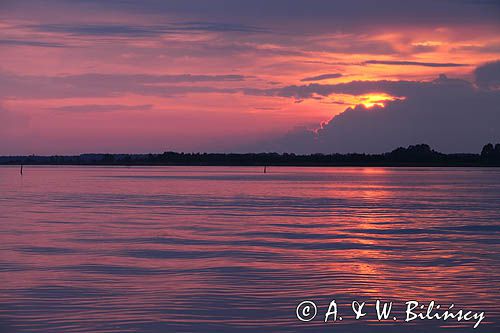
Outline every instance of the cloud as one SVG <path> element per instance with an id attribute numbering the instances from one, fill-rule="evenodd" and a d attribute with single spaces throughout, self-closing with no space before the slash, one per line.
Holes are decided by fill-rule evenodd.
<path id="1" fill-rule="evenodd" d="M 123 111 L 152 110 L 152 104 L 136 105 L 121 105 L 117 104 L 113 105 L 88 104 L 87 104 L 85 105 L 72 105 L 59 107 L 49 108 L 53 111 L 72 112 L 108 112 Z"/>
<path id="2" fill-rule="evenodd" d="M 454 86 L 457 90 L 468 90 L 473 86 L 470 82 L 459 79 L 450 79 L 442 74 L 437 80 L 425 82 L 419 81 L 407 81 L 403 80 L 395 81 L 388 80 L 374 81 L 353 81 L 344 83 L 332 84 L 322 84 L 314 83 L 306 85 L 293 85 L 275 88 L 263 89 L 255 89 L 251 88 L 243 89 L 244 93 L 249 95 L 266 96 L 292 97 L 296 99 L 301 99 L 314 98 L 318 96 L 326 97 L 335 94 L 362 95 L 370 93 L 386 93 L 393 96 L 401 97 L 410 96 L 421 93 L 423 91 L 436 91 L 435 87 L 444 81 L 450 86 Z"/>
<path id="3" fill-rule="evenodd" d="M 399 53 L 390 42 L 377 40 L 367 40 L 362 37 L 361 38 L 354 35 L 347 39 L 343 38 L 341 39 L 337 39 L 331 42 L 330 46 L 326 46 L 322 45 L 319 48 L 320 50 L 333 53 L 354 54 L 388 55 L 395 54 Z"/>
<path id="4" fill-rule="evenodd" d="M 197 31 L 220 32 L 231 32 L 254 33 L 263 33 L 270 32 L 268 29 L 260 27 L 248 25 L 218 22 L 198 22 L 195 21 L 191 22 L 174 23 L 171 27 L 175 30 L 184 31 Z"/>
<path id="5" fill-rule="evenodd" d="M 108 37 L 112 36 L 137 38 L 148 37 L 153 37 L 165 34 L 206 31 L 207 32 L 227 32 L 250 33 L 260 33 L 269 32 L 266 29 L 254 26 L 239 24 L 212 22 L 194 22 L 184 22 L 167 24 L 153 25 L 108 24 L 39 24 L 25 26 L 28 28 L 40 32 L 66 34 L 77 36 L 99 36 Z"/>
<path id="6" fill-rule="evenodd" d="M 318 81 L 322 80 L 331 79 L 342 77 L 342 74 L 338 73 L 332 73 L 330 74 L 324 74 L 316 76 L 311 77 L 307 77 L 300 80 L 300 81 L 304 82 L 313 81 Z"/>
<path id="7" fill-rule="evenodd" d="M 256 0 L 252 1 L 240 0 L 213 0 L 209 2 L 202 0 L 164 1 L 152 0 L 134 1 L 112 0 L 103 1 L 87 0 L 33 0 L 28 2 L 28 6 L 33 3 L 50 7 L 62 6 L 87 13 L 95 12 L 119 16 L 125 13 L 131 15 L 150 15 L 182 17 L 197 17 L 197 20 L 211 22 L 230 17 L 236 22 L 244 22 L 250 20 L 254 22 L 263 22 L 280 26 L 284 23 L 294 22 L 288 28 L 299 32 L 305 28 L 328 30 L 357 28 L 361 31 L 381 25 L 403 26 L 416 23 L 429 26 L 436 25 L 440 27 L 450 24 L 462 25 L 466 23 L 498 23 L 498 1 L 437 1 L 429 0 L 411 1 L 387 0 L 383 1 L 363 0 L 341 0 L 335 1 L 313 0 L 302 1 L 278 0 Z"/>
<path id="8" fill-rule="evenodd" d="M 190 74 L 168 75 L 135 74 L 108 74 L 86 73 L 88 74 L 70 75 L 52 78 L 63 83 L 86 83 L 91 81 L 115 83 L 120 80 L 142 84 L 180 83 L 212 82 L 243 81 L 249 77 L 247 76 L 231 74 L 217 75 L 200 75 Z"/>
<path id="9" fill-rule="evenodd" d="M 418 45 L 413 45 L 412 48 L 411 47 L 413 53 L 425 53 L 432 52 L 436 51 L 439 47 L 437 45 L 433 45 L 417 44 Z"/>
<path id="10" fill-rule="evenodd" d="M 317 131 L 303 130 L 293 131 L 284 137 L 267 144 L 261 145 L 260 149 L 303 153 L 362 152 L 376 153 L 389 151 L 397 147 L 420 143 L 427 143 L 437 150 L 445 152 L 478 152 L 486 142 L 500 142 L 500 126 L 498 120 L 500 116 L 500 91 L 492 90 L 478 89 L 469 82 L 448 78 L 442 75 L 438 79 L 428 82 L 397 82 L 389 83 L 385 81 L 373 82 L 369 84 L 388 93 L 397 91 L 405 96 L 405 100 L 389 101 L 385 107 L 375 106 L 369 109 L 361 105 L 348 108 L 325 124 Z M 357 82 L 355 90 L 364 85 L 364 82 Z M 354 87 L 345 84 L 344 87 Z M 396 88 L 400 83 L 402 87 Z"/>
<path id="11" fill-rule="evenodd" d="M 469 66 L 468 64 L 448 63 L 423 62 L 411 61 L 393 61 L 387 60 L 389 61 L 379 60 L 369 60 L 362 63 L 365 65 L 379 64 L 386 65 L 409 66 L 413 66 L 436 67 L 458 67 Z"/>
<path id="12" fill-rule="evenodd" d="M 3 39 L 2 39 L 0 39 L 0 45 L 21 46 L 27 46 L 42 47 L 59 48 L 64 47 L 67 45 L 61 43 L 49 42 L 38 41 L 28 40 Z"/>
<path id="13" fill-rule="evenodd" d="M 500 53 L 500 43 L 488 43 L 490 44 L 480 45 L 481 46 L 475 45 L 471 45 L 456 47 L 452 49 L 452 52 L 461 51 L 476 52 L 481 53 L 492 54 L 496 54 Z"/>
<path id="14" fill-rule="evenodd" d="M 269 111 L 276 110 L 281 110 L 281 108 L 277 107 L 254 107 L 254 109 L 259 110 Z"/>
<path id="15" fill-rule="evenodd" d="M 195 75 L 191 74 L 169 75 L 129 74 L 103 74 L 91 73 L 75 75 L 53 76 L 25 76 L 6 73 L 0 73 L 0 97 L 7 98 L 18 98 L 33 99 L 56 98 L 95 97 L 111 97 L 131 93 L 152 96 L 172 96 L 190 93 L 235 92 L 228 88 L 219 88 L 211 86 L 199 86 L 193 85 L 199 83 L 232 82 L 241 82 L 251 77 L 236 74 L 208 75 Z"/>
<path id="16" fill-rule="evenodd" d="M 478 67 L 474 71 L 476 83 L 478 86 L 484 89 L 496 89 L 500 88 L 500 60 L 496 60 L 498 61 L 491 62 Z"/>

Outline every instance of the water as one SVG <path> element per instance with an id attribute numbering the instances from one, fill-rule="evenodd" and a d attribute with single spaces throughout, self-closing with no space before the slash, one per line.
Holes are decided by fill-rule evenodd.
<path id="1" fill-rule="evenodd" d="M 37 167 L 27 166 L 22 177 L 17 167 L 0 167 L 0 310 L 1 332 L 416 332 L 471 332 L 474 322 L 423 320 L 404 323 L 404 302 L 411 300 L 426 302 L 434 300 L 443 305 L 485 312 L 486 318 L 475 331 L 492 332 L 499 328 L 500 308 L 500 169 L 460 168 L 269 168 L 265 175 L 259 167 Z M 299 322 L 294 309 L 303 300 L 312 300 L 318 305 L 318 316 L 310 322 Z M 394 314 L 399 320 L 376 321 L 373 304 L 379 298 L 384 301 L 394 301 Z M 331 299 L 336 300 L 344 320 L 325 324 L 323 316 Z M 366 301 L 368 313 L 364 320 L 355 321 L 350 306 L 352 300 Z"/>

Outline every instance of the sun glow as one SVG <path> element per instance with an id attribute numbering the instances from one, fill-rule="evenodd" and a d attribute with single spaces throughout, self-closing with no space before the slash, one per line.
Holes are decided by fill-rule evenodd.
<path id="1" fill-rule="evenodd" d="M 359 104 L 363 105 L 367 108 L 371 108 L 375 106 L 385 107 L 383 106 L 385 106 L 387 102 L 392 101 L 397 99 L 396 97 L 385 94 L 369 94 L 365 95 L 359 96 Z"/>

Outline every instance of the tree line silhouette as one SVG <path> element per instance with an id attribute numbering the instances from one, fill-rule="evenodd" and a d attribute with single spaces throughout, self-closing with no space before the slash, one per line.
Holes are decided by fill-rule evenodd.
<path id="1" fill-rule="evenodd" d="M 84 154 L 73 156 L 0 156 L 0 164 L 53 165 L 170 165 L 229 166 L 500 166 L 500 144 L 493 145 L 489 143 L 483 147 L 480 154 L 459 153 L 455 154 L 446 154 L 435 151 L 427 144 L 412 145 L 405 148 L 400 147 L 388 153 L 376 154 L 353 153 L 345 154 L 314 154 L 304 155 L 289 153 L 191 153 L 166 152 L 159 154 Z"/>

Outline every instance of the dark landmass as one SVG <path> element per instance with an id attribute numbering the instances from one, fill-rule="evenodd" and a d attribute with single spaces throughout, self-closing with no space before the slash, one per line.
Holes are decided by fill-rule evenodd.
<path id="1" fill-rule="evenodd" d="M 83 154 L 75 156 L 0 156 L 0 164 L 7 165 L 121 165 L 125 166 L 166 165 L 199 166 L 441 166 L 445 167 L 476 166 L 500 166 L 500 144 L 488 144 L 484 146 L 480 154 L 445 154 L 432 150 L 427 144 L 411 145 L 407 148 L 400 147 L 388 153 L 378 154 L 321 154 L 299 155 L 287 153 L 280 154 L 276 153 L 247 153 L 243 154 L 229 153 L 188 153 L 166 152 L 159 154 Z"/>

